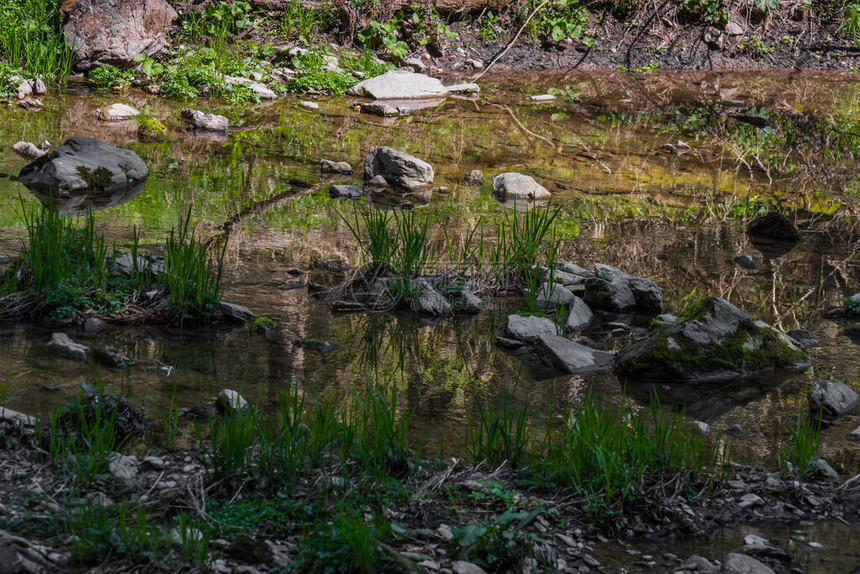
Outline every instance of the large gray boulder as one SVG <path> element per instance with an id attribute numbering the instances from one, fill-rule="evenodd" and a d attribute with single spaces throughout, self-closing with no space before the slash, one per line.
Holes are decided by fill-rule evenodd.
<path id="1" fill-rule="evenodd" d="M 60 16 L 67 45 L 75 54 L 77 68 L 85 70 L 104 65 L 113 65 L 124 69 L 132 66 L 134 57 L 142 53 L 150 57 L 165 47 L 169 28 L 179 15 L 166 0 L 140 0 L 130 1 L 104 0 L 76 0 L 64 2 L 60 10 Z"/>
<path id="2" fill-rule="evenodd" d="M 822 421 L 829 423 L 845 416 L 855 408 L 860 400 L 857 392 L 843 382 L 836 380 L 813 381 L 809 394 L 809 407 L 811 415 L 816 417 L 820 416 Z"/>
<path id="3" fill-rule="evenodd" d="M 620 313 L 633 311 L 642 314 L 654 316 L 662 314 L 662 292 L 653 282 L 647 279 L 630 275 L 608 265 L 596 264 L 594 276 L 585 280 L 585 294 L 583 298 L 590 307 L 607 311 Z"/>
<path id="4" fill-rule="evenodd" d="M 364 163 L 366 187 L 379 193 L 380 186 L 397 194 L 425 194 L 431 192 L 434 179 L 434 170 L 428 163 L 415 157 L 388 147 L 374 147 L 369 150 Z"/>
<path id="5" fill-rule="evenodd" d="M 538 290 L 536 300 L 537 307 L 543 309 L 551 309 L 563 305 L 569 309 L 576 297 L 569 289 L 557 283 L 546 283 L 541 284 Z"/>
<path id="6" fill-rule="evenodd" d="M 505 201 L 521 201 L 525 202 L 534 201 L 548 200 L 551 196 L 550 192 L 536 181 L 533 177 L 515 172 L 506 172 L 495 176 L 493 180 L 493 188 L 494 194 Z"/>
<path id="7" fill-rule="evenodd" d="M 723 299 L 708 297 L 694 302 L 680 315 L 677 321 L 659 327 L 648 337 L 622 350 L 617 356 L 616 369 L 619 376 L 652 381 L 694 382 L 731 380 L 770 370 L 798 370 L 807 368 L 810 364 L 809 356 L 784 334 L 751 316 Z"/>
<path id="8" fill-rule="evenodd" d="M 71 137 L 62 145 L 24 167 L 17 178 L 12 178 L 36 192 L 52 196 L 67 196 L 73 193 L 98 191 L 108 193 L 133 189 L 141 187 L 150 173 L 146 165 L 132 150 L 114 147 L 99 139 L 82 137 Z"/>

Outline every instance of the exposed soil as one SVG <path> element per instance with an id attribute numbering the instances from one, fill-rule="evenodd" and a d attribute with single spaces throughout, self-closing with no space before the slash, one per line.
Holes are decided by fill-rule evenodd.
<path id="1" fill-rule="evenodd" d="M 679 476 L 668 476 L 644 486 L 625 514 L 595 513 L 586 500 L 567 491 L 533 491 L 523 486 L 515 469 L 468 465 L 454 461 L 424 463 L 400 484 L 408 496 L 396 495 L 381 510 L 386 519 L 400 528 L 384 542 L 383 550 L 400 566 L 386 566 L 387 571 L 439 571 L 462 559 L 480 563 L 493 572 L 520 572 L 528 568 L 519 552 L 494 556 L 485 549 L 469 554 L 453 531 L 468 524 L 485 525 L 500 522 L 507 511 L 527 513 L 530 517 L 516 533 L 515 541 L 535 547 L 533 568 L 579 573 L 601 565 L 591 553 L 612 540 L 624 546 L 643 540 L 671 540 L 690 536 L 709 537 L 722 528 L 745 524 L 830 520 L 854 523 L 860 520 L 860 483 L 856 478 L 845 482 L 814 475 L 805 483 L 784 479 L 777 473 L 738 466 L 723 480 L 690 484 Z M 232 503 L 255 498 L 288 501 L 293 510 L 247 530 L 258 550 L 242 548 L 242 536 L 223 524 L 225 534 L 210 541 L 210 571 L 280 571 L 291 567 L 313 519 L 334 513 L 339 500 L 351 490 L 362 486 L 340 478 L 310 475 L 302 479 L 294 491 L 273 497 L 271 487 L 250 482 L 223 483 L 208 470 L 203 449 L 173 449 L 148 458 L 131 456 L 136 462 L 131 477 L 115 472 L 99 477 L 82 498 L 75 498 L 71 477 L 52 466 L 43 448 L 22 425 L 0 420 L 2 458 L 0 477 L 2 524 L 0 547 L 15 548 L 19 555 L 42 560 L 51 571 L 152 572 L 200 571 L 179 556 L 168 554 L 143 565 L 114 554 L 95 567 L 73 563 L 68 552 L 69 534 L 57 528 L 75 508 L 90 505 L 115 506 L 121 499 L 133 509 L 145 508 L 151 518 L 168 519 L 179 512 L 193 512 L 215 525 L 220 524 L 207 505 L 218 499 Z M 781 572 L 803 564 L 802 557 L 778 548 L 747 552 Z M 677 571 L 688 557 L 668 554 L 652 559 L 648 567 L 660 571 Z M 20 538 L 11 537 L 5 530 L 15 531 Z"/>
<path id="2" fill-rule="evenodd" d="M 853 70 L 860 61 L 860 50 L 840 28 L 841 16 L 833 6 L 822 2 L 810 7 L 799 1 L 781 2 L 778 7 L 766 13 L 757 10 L 752 2 L 729 2 L 722 5 L 729 17 L 727 22 L 712 22 L 699 15 L 685 13 L 675 1 L 635 2 L 625 13 L 619 13 L 615 2 L 583 2 L 589 14 L 583 37 L 559 41 L 531 36 L 526 30 L 494 64 L 495 69 L 548 70 L 624 68 L 634 70 L 657 66 L 670 69 L 754 69 L 795 68 Z M 498 11 L 500 37 L 483 40 L 480 31 L 487 8 L 479 6 L 470 13 L 467 5 L 443 16 L 459 37 L 421 46 L 403 33 L 400 37 L 431 66 L 449 70 L 483 70 L 477 63 L 486 65 L 503 52 L 520 27 L 524 17 L 518 15 L 522 3 L 513 3 Z M 350 18 L 342 17 L 320 43 L 341 41 L 355 35 L 343 32 L 348 26 L 352 31 L 362 29 L 373 19 L 381 21 L 395 13 L 397 7 L 374 7 L 375 13 L 351 13 Z M 280 13 L 276 2 L 258 2 L 259 7 L 276 19 Z M 188 3 L 176 3 L 179 10 L 200 9 L 205 3 L 192 8 Z M 589 47 L 584 39 L 594 40 Z M 307 5 L 319 5 L 312 0 Z"/>

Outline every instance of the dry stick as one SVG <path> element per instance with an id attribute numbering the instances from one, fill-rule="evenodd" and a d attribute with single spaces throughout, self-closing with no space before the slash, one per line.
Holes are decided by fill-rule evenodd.
<path id="1" fill-rule="evenodd" d="M 472 82 L 476 82 L 485 75 L 488 70 L 503 56 L 504 56 L 518 39 L 525 28 L 540 9 L 541 9 L 551 0 L 544 0 L 541 4 L 536 7 L 529 15 L 525 22 L 519 29 L 514 37 L 500 53 L 493 58 L 493 59 L 480 74 L 472 78 Z"/>
<path id="2" fill-rule="evenodd" d="M 555 149 L 556 147 L 555 143 L 551 140 L 526 128 L 520 121 L 509 107 L 493 103 L 488 103 L 487 105 L 499 108 L 508 112 L 508 113 L 519 128 L 528 135 L 543 140 Z"/>

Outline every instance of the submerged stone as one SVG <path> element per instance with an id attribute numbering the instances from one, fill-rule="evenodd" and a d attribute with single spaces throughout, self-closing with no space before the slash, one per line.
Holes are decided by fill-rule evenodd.
<path id="1" fill-rule="evenodd" d="M 679 317 L 677 322 L 660 326 L 653 334 L 621 351 L 616 362 L 616 370 L 619 376 L 643 380 L 687 382 L 722 381 L 745 377 L 768 370 L 798 370 L 807 368 L 810 364 L 809 356 L 783 333 L 754 318 L 725 300 L 713 296 L 695 301 Z"/>
<path id="2" fill-rule="evenodd" d="M 46 346 L 60 356 L 70 360 L 83 362 L 87 360 L 90 352 L 90 348 L 82 344 L 74 342 L 67 334 L 60 332 L 53 333 L 51 339 Z"/>

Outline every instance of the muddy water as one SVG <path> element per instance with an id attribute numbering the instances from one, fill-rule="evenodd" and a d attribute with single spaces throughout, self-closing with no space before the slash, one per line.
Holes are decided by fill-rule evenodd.
<path id="1" fill-rule="evenodd" d="M 587 267 L 599 261 L 654 280 L 663 289 L 667 312 L 678 312 L 693 296 L 717 295 L 786 330 L 802 325 L 820 341 L 814 367 L 806 374 L 689 392 L 671 385 L 658 389 L 667 404 L 686 404 L 689 413 L 719 430 L 740 423 L 747 435 L 734 446 L 737 459 L 771 464 L 788 436 L 787 427 L 806 406 L 806 392 L 812 380 L 833 377 L 855 385 L 860 379 L 860 350 L 839 332 L 845 326 L 819 318 L 820 310 L 859 290 L 857 230 L 860 226 L 844 177 L 816 178 L 810 168 L 781 179 L 739 162 L 733 148 L 716 144 L 697 131 L 681 131 L 665 118 L 703 105 L 809 111 L 857 120 L 860 92 L 849 76 L 783 74 L 768 75 L 593 75 L 505 77 L 488 82 L 480 99 L 453 99 L 409 118 L 381 119 L 356 114 L 347 98 L 321 98 L 319 111 L 307 111 L 293 98 L 241 112 L 202 101 L 193 106 L 227 113 L 237 126 L 226 138 L 185 133 L 177 117 L 180 105 L 143 95 L 89 92 L 82 85 L 48 99 L 44 112 L 0 109 L 0 172 L 15 173 L 25 164 L 8 149 L 17 140 L 60 142 L 71 135 L 94 136 L 135 150 L 152 169 L 148 183 L 135 197 L 98 212 L 97 223 L 120 248 L 129 242 L 133 225 L 143 229 L 145 243 L 153 249 L 189 207 L 200 233 L 209 236 L 228 232 L 224 296 L 274 320 L 284 333 L 272 341 L 248 329 L 191 329 L 115 326 L 90 342 L 112 344 L 141 365 L 128 373 L 94 372 L 95 367 L 57 360 L 43 349 L 54 325 L 0 324 L 0 376 L 11 408 L 43 414 L 77 391 L 79 381 L 99 375 L 156 416 L 170 405 L 189 406 L 210 401 L 221 387 L 237 388 L 252 402 L 267 405 L 294 383 L 305 393 L 342 401 L 369 379 L 396 386 L 413 415 L 413 433 L 429 454 L 460 452 L 463 430 L 477 396 L 497 400 L 503 391 L 541 416 L 593 388 L 607 403 L 640 402 L 651 389 L 622 386 L 612 374 L 540 380 L 494 346 L 497 324 L 522 305 L 516 299 L 496 301 L 479 316 L 424 327 L 409 317 L 382 315 L 337 315 L 302 289 L 285 291 L 292 269 L 310 270 L 316 258 L 340 258 L 359 264 L 359 249 L 339 214 L 351 214 L 352 204 L 330 200 L 316 168 L 319 158 L 348 161 L 357 168 L 371 145 L 389 145 L 424 158 L 436 167 L 437 184 L 449 188 L 424 207 L 438 255 L 445 252 L 442 229 L 459 242 L 479 220 L 493 237 L 492 226 L 508 212 L 492 198 L 490 180 L 495 173 L 510 170 L 532 173 L 555 194 L 553 202 L 562 208 L 558 226 L 565 237 L 562 257 Z M 792 252 L 766 260 L 745 237 L 743 222 L 724 215 L 738 198 L 779 204 L 795 213 L 806 238 Z M 138 143 L 134 121 L 109 125 L 95 121 L 96 107 L 124 100 L 165 121 L 171 136 L 163 143 Z M 0 178 L 0 255 L 15 255 L 23 239 L 18 203 L 37 200 L 18 184 Z M 852 415 L 824 433 L 824 451 L 845 473 L 856 470 L 859 448 L 843 438 L 860 420 Z M 324 356 L 294 346 L 298 337 L 324 338 L 340 345 L 340 351 Z M 757 271 L 742 270 L 732 262 L 738 253 L 752 253 L 761 260 Z M 556 102 L 536 104 L 525 99 L 553 87 L 559 90 Z M 466 186 L 463 176 L 474 168 L 487 174 L 482 188 Z M 681 139 L 692 149 L 679 155 L 662 147 Z M 311 271 L 309 278 L 333 285 L 341 278 Z M 162 364 L 176 368 L 167 381 L 157 373 Z M 832 173 L 846 171 L 844 160 L 832 159 Z"/>

